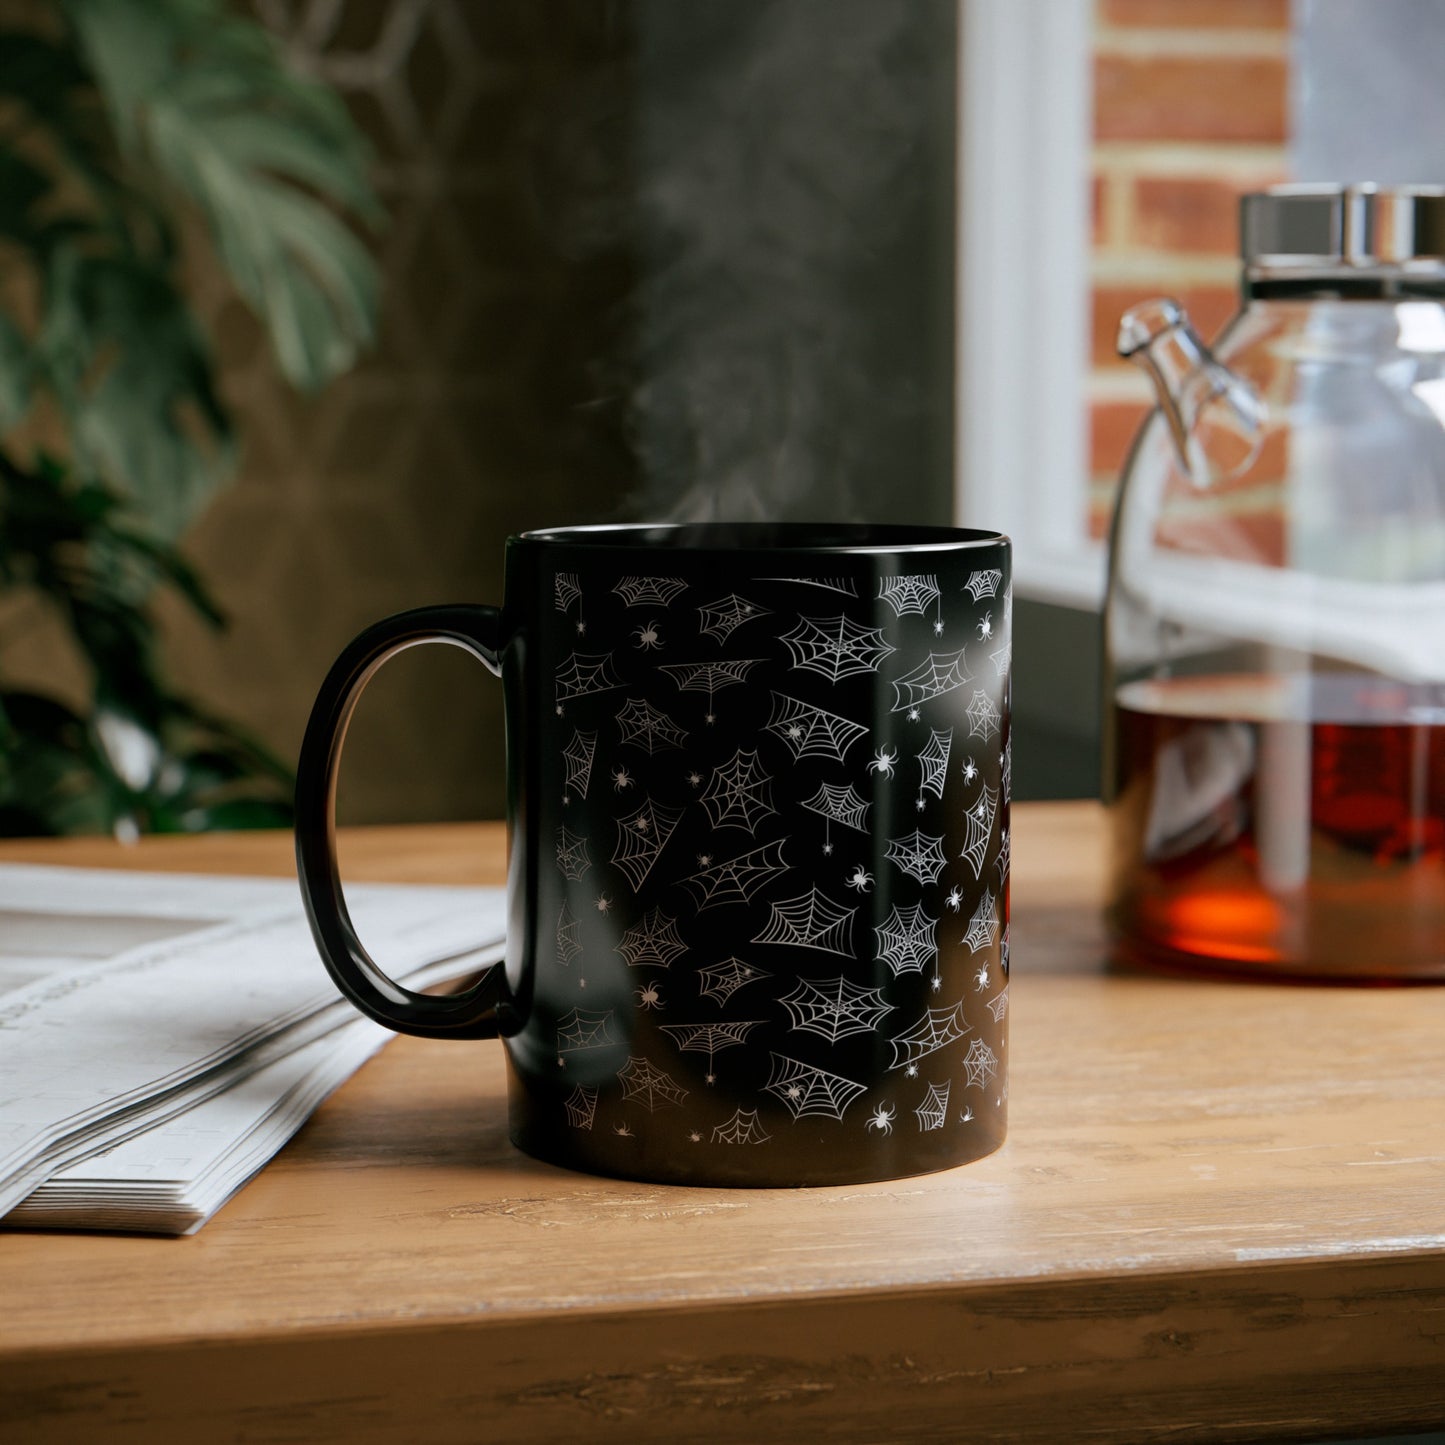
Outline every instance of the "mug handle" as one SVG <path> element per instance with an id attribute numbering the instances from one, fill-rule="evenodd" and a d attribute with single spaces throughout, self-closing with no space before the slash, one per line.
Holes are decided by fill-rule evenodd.
<path id="1" fill-rule="evenodd" d="M 437 641 L 462 647 L 500 677 L 503 623 L 499 609 L 479 604 L 423 607 L 389 617 L 367 628 L 344 649 L 324 679 L 310 716 L 298 758 L 295 833 L 297 868 L 306 912 L 320 956 L 337 987 L 362 1013 L 397 1032 L 421 1036 L 465 1039 L 497 1037 L 499 1030 L 497 1006 L 505 987 L 505 968 L 494 964 L 469 990 L 446 996 L 417 993 L 393 981 L 370 957 L 356 933 L 343 897 L 335 846 L 335 794 L 340 757 L 348 722 L 365 685 L 385 661 L 409 647 Z"/>

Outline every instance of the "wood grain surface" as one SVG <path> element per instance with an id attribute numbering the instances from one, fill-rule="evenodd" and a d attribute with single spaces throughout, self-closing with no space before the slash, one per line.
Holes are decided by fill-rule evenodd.
<path id="1" fill-rule="evenodd" d="M 678 1189 L 588 1178 L 528 1160 L 506 1141 L 503 1060 L 498 1046 L 398 1039 L 332 1098 L 277 1160 L 193 1239 L 0 1235 L 0 1441 L 752 1440 L 800 1433 L 825 1440 L 1262 1440 L 1425 1429 L 1445 1420 L 1445 990 L 1282 987 L 1111 974 L 1098 910 L 1103 852 L 1100 813 L 1090 805 L 1034 805 L 1015 809 L 1010 1139 L 998 1154 L 955 1171 L 893 1183 L 807 1191 Z M 457 882 L 499 881 L 503 843 L 499 826 L 361 830 L 346 839 L 347 877 Z M 287 872 L 287 840 L 253 836 L 144 844 L 7 844 L 0 857 L 198 870 Z"/>

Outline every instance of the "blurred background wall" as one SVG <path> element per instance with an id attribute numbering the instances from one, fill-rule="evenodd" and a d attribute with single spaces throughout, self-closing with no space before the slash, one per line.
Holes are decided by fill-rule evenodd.
<path id="1" fill-rule="evenodd" d="M 219 643 L 177 613 L 169 619 L 171 662 L 180 682 L 254 727 L 283 755 L 294 757 L 312 694 L 332 656 L 366 622 L 396 609 L 445 600 L 500 600 L 502 539 L 528 527 L 645 516 L 838 516 L 945 522 L 951 514 L 955 10 L 952 1 L 799 0 L 696 6 L 660 0 L 254 0 L 254 10 L 302 64 L 337 85 L 372 140 L 390 223 L 376 241 L 384 275 L 381 345 L 361 368 L 310 402 L 277 383 L 256 328 L 211 274 L 194 277 L 246 445 L 241 474 L 188 537 L 188 548 L 233 620 Z M 406 652 L 373 682 L 349 738 L 339 808 L 343 823 L 497 816 L 502 812 L 500 693 L 485 672 L 452 648 Z"/>

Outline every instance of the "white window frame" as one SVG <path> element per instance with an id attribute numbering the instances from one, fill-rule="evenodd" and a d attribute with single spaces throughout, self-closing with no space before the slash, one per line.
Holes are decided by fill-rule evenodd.
<path id="1" fill-rule="evenodd" d="M 1106 550 L 1087 535 L 1088 431 L 1086 380 L 1089 350 L 1090 167 L 1092 143 L 1092 0 L 959 0 L 955 464 L 955 516 L 960 524 L 1005 530 L 1013 540 L 1016 595 L 1093 610 L 1102 604 Z"/>

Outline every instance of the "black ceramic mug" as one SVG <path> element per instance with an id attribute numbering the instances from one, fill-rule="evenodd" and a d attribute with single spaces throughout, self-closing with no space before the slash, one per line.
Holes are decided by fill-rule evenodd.
<path id="1" fill-rule="evenodd" d="M 302 887 L 318 948 L 337 985 L 368 1016 L 401 1032 L 453 1038 L 503 1037 L 509 1064 L 511 1138 L 530 1155 L 590 1172 L 681 1184 L 812 1185 L 894 1178 L 950 1167 L 993 1151 L 1004 1138 L 1007 1101 L 1010 611 L 1010 543 L 995 533 L 904 526 L 720 525 L 584 527 L 529 533 L 507 542 L 504 607 L 432 607 L 383 620 L 350 644 L 322 684 L 299 763 L 297 848 Z M 506 963 L 454 998 L 413 994 L 382 974 L 352 930 L 338 881 L 333 832 L 334 781 L 347 718 L 369 675 L 395 651 L 428 640 L 460 644 L 503 677 L 509 809 L 509 930 Z"/>

